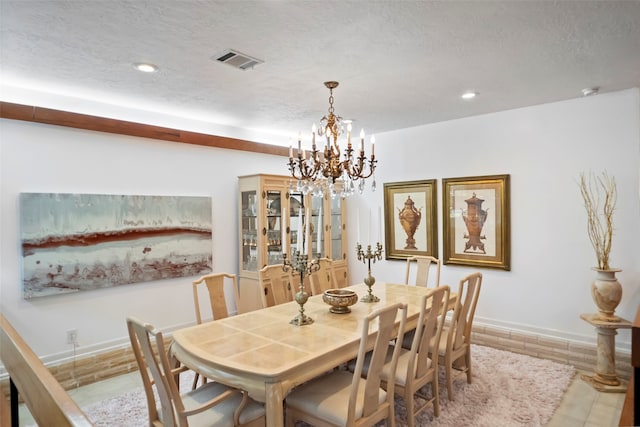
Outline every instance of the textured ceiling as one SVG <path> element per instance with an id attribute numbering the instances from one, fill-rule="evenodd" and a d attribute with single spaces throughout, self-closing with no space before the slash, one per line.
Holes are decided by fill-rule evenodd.
<path id="1" fill-rule="evenodd" d="M 582 88 L 597 86 L 606 92 L 640 86 L 640 1 L 375 1 L 179 1 L 171 0 L 131 1 L 24 1 L 0 0 L 0 69 L 3 85 L 30 88 L 200 119 L 231 126 L 296 134 L 324 116 L 328 107 L 328 90 L 322 85 L 327 79 L 341 82 L 334 93 L 336 113 L 355 121 L 355 128 L 375 133 L 474 115 L 580 97 Z M 242 71 L 210 59 L 228 47 L 266 61 L 252 70 Z M 133 69 L 132 62 L 152 61 L 161 68 L 156 74 L 144 74 Z M 462 101 L 459 96 L 468 89 L 481 93 L 472 101 Z"/>

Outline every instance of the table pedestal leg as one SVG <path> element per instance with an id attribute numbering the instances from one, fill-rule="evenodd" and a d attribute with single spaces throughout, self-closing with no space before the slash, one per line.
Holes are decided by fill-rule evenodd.
<path id="1" fill-rule="evenodd" d="M 615 328 L 596 327 L 597 333 L 597 357 L 595 371 L 595 375 L 582 375 L 582 379 L 590 383 L 593 387 L 599 391 L 610 392 L 626 392 L 626 385 L 617 376 L 615 366 L 615 336 L 617 332 Z"/>

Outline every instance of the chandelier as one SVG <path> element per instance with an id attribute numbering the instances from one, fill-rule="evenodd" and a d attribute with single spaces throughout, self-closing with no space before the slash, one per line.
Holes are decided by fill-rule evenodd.
<path id="1" fill-rule="evenodd" d="M 369 158 L 365 157 L 364 142 L 365 137 L 363 129 L 360 131 L 358 149 L 354 151 L 351 141 L 352 123 L 334 114 L 334 104 L 333 90 L 340 84 L 335 81 L 328 81 L 323 84 L 330 90 L 328 114 L 320 119 L 320 127 L 312 126 L 312 142 L 311 151 L 307 153 L 302 147 L 300 135 L 298 139 L 297 157 L 294 158 L 293 147 L 289 147 L 289 169 L 293 178 L 297 180 L 298 190 L 305 193 L 311 192 L 315 195 L 320 195 L 325 192 L 329 192 L 332 197 L 339 195 L 345 197 L 355 193 L 355 182 L 358 181 L 358 189 L 361 195 L 365 187 L 365 179 L 373 176 L 371 188 L 374 192 L 376 187 L 374 171 L 377 163 L 374 152 L 375 138 L 371 136 L 371 154 Z M 344 124 L 347 124 L 346 141 L 346 147 L 342 154 L 338 139 L 344 135 Z M 316 136 L 326 140 L 326 145 L 319 150 L 316 144 Z M 343 181 L 338 191 L 335 185 L 337 180 Z"/>

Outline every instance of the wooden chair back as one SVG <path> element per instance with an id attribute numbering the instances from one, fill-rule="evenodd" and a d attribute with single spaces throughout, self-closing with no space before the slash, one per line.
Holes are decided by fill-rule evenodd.
<path id="1" fill-rule="evenodd" d="M 215 382 L 209 382 L 182 395 L 179 389 L 179 375 L 188 369 L 168 353 L 162 332 L 150 325 L 131 317 L 126 320 L 131 343 L 142 378 L 148 405 L 150 427 L 189 427 L 188 417 L 192 417 L 192 423 L 198 425 L 224 426 L 239 425 L 256 427 L 265 425 L 265 408 L 251 400 L 246 392 L 231 388 Z M 161 414 L 157 412 L 153 385 L 161 403 Z M 246 414 L 244 425 L 240 423 L 242 414 Z M 183 400 L 183 396 L 188 400 L 188 409 Z"/>
<path id="2" fill-rule="evenodd" d="M 432 281 L 435 287 L 439 286 L 440 278 L 440 260 L 431 256 L 414 256 L 407 258 L 406 269 L 405 284 L 414 284 L 418 286 L 429 286 L 429 277 L 431 272 L 433 271 L 432 277 L 436 277 Z M 410 278 L 415 274 L 415 279 L 410 282 Z M 411 267 L 415 264 L 415 268 Z M 411 272 L 415 269 L 415 273 Z"/>
<path id="3" fill-rule="evenodd" d="M 337 288 L 337 283 L 332 266 L 332 260 L 328 258 L 319 258 L 319 269 L 310 275 L 310 282 L 311 294 L 314 295 L 322 294 L 327 290 Z"/>
<path id="4" fill-rule="evenodd" d="M 456 304 L 449 325 L 449 333 L 447 339 L 447 348 L 456 351 L 459 347 L 470 345 L 471 330 L 482 282 L 482 273 L 476 272 L 465 277 L 460 281 Z"/>
<path id="5" fill-rule="evenodd" d="M 413 340 L 410 350 L 402 350 L 402 363 L 398 365 L 398 370 L 403 369 L 395 377 L 397 382 L 396 387 L 396 394 L 403 396 L 407 410 L 408 426 L 414 427 L 416 416 L 433 404 L 435 416 L 439 416 L 440 411 L 438 373 L 438 347 L 446 316 L 450 292 L 450 287 L 445 285 L 433 289 L 421 298 L 419 320 L 413 335 Z M 431 396 L 427 395 L 420 391 L 426 384 L 431 384 Z M 408 351 L 408 358 L 403 355 Z M 414 399 L 414 395 L 422 399 Z"/>
<path id="6" fill-rule="evenodd" d="M 472 326 L 482 281 L 482 274 L 477 272 L 464 277 L 460 282 L 455 307 L 448 326 L 446 337 L 442 337 L 438 350 L 438 359 L 445 370 L 449 400 L 454 400 L 453 387 L 454 365 L 459 374 L 466 373 L 468 384 L 472 383 L 471 334 Z"/>
<path id="7" fill-rule="evenodd" d="M 280 304 L 294 300 L 295 290 L 293 286 L 291 273 L 283 271 L 283 264 L 267 265 L 259 271 L 259 279 L 261 291 L 261 295 L 264 307 L 268 307 Z"/>
<path id="8" fill-rule="evenodd" d="M 222 273 L 212 273 L 201 277 L 193 282 L 193 293 L 196 318 L 198 324 L 202 324 L 202 319 L 200 302 L 198 297 L 200 284 L 204 283 L 207 288 L 212 315 L 214 320 L 225 318 L 229 316 L 229 312 L 225 296 L 225 283 L 232 280 L 232 290 L 238 312 L 240 312 L 239 305 L 239 294 L 237 278 L 236 274 Z"/>
<path id="9" fill-rule="evenodd" d="M 346 263 L 342 262 L 338 263 L 334 261 L 332 263 L 332 267 L 333 275 L 336 281 L 334 288 L 341 288 L 349 286 L 350 284 L 348 276 L 348 268 Z"/>
<path id="10" fill-rule="evenodd" d="M 356 419 L 356 410 L 360 381 L 365 361 L 369 362 L 364 388 L 361 418 L 378 417 L 380 413 L 392 410 L 394 403 L 394 383 L 390 382 L 387 386 L 387 395 L 386 400 L 382 405 L 379 401 L 379 392 L 382 380 L 381 375 L 383 369 L 395 376 L 398 359 L 407 316 L 407 304 L 396 304 L 376 310 L 364 319 L 359 349 L 356 361 L 348 405 L 348 415 L 345 425 L 355 425 L 356 420 L 361 425 L 369 425 L 361 419 Z M 388 345 L 395 335 L 395 323 L 398 312 L 401 313 L 400 325 L 398 331 L 398 337 L 391 358 L 387 360 Z M 378 324 L 373 349 L 368 358 L 370 329 L 372 324 Z M 393 420 L 390 421 L 393 426 Z"/>
<path id="11" fill-rule="evenodd" d="M 169 378 L 164 375 L 161 365 L 157 359 L 151 341 L 151 335 L 156 339 L 156 351 L 161 354 L 165 351 L 162 333 L 149 324 L 145 324 L 138 320 L 130 317 L 127 321 L 128 332 L 134 355 L 139 367 L 146 398 L 150 426 L 162 426 L 171 427 L 175 426 L 175 415 L 168 382 Z M 158 413 L 156 399 L 154 393 L 154 388 L 156 389 L 160 402 L 161 418 Z"/>
<path id="12" fill-rule="evenodd" d="M 426 295 L 421 298 L 419 318 L 410 352 L 410 359 L 409 366 L 416 366 L 415 372 L 407 372 L 408 379 L 415 380 L 423 377 L 430 363 L 428 363 L 430 354 L 437 354 L 438 345 L 445 321 L 450 293 L 449 286 L 444 285 L 440 287 L 435 288 Z M 412 364 L 415 358 L 416 364 Z"/>

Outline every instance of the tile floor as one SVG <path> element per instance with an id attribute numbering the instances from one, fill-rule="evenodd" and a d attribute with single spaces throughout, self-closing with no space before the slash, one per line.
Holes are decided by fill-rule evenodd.
<path id="1" fill-rule="evenodd" d="M 547 427 L 576 427 L 580 426 L 589 427 L 611 427 L 618 426 L 619 420 L 625 397 L 625 393 L 610 393 L 598 392 L 589 384 L 580 378 L 580 374 L 585 372 L 579 372 L 574 378 Z"/>
<path id="2" fill-rule="evenodd" d="M 580 379 L 580 372 L 574 378 L 547 427 L 617 427 L 625 396 L 624 393 L 601 393 L 596 391 L 587 383 Z M 69 393 L 81 407 L 119 394 L 142 385 L 137 371 L 69 391 Z M 20 406 L 20 426 L 28 426 L 33 425 L 33 421 L 26 407 Z"/>

